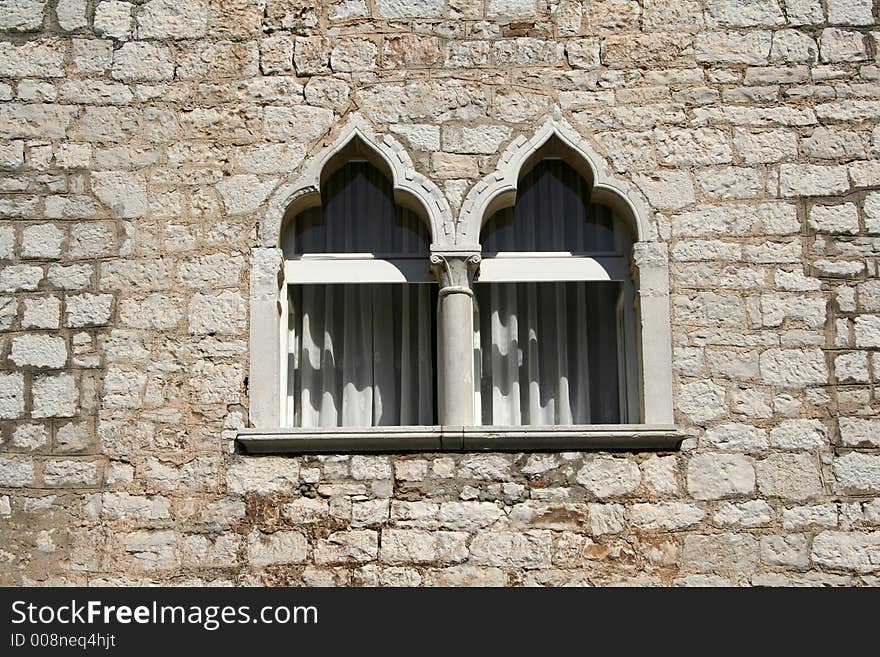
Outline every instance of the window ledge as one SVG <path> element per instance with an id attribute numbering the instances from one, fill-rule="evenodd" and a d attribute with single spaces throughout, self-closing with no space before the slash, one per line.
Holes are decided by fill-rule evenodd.
<path id="1" fill-rule="evenodd" d="M 636 450 L 676 450 L 685 436 L 677 426 L 634 424 L 635 425 L 579 425 L 536 427 L 472 426 L 427 426 L 352 428 L 280 429 L 271 430 L 251 429 L 239 430 L 236 440 L 238 446 L 245 454 L 291 454 L 365 452 L 370 453 L 512 451 Z"/>

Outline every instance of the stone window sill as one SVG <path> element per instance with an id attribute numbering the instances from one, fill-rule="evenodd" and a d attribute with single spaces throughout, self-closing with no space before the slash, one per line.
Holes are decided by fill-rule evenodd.
<path id="1" fill-rule="evenodd" d="M 426 426 L 308 429 L 242 429 L 237 433 L 236 444 L 244 454 L 372 453 L 516 451 L 639 450 L 677 450 L 685 435 L 674 425 L 631 424 L 627 425 L 579 425 L 540 427 L 469 426 Z"/>

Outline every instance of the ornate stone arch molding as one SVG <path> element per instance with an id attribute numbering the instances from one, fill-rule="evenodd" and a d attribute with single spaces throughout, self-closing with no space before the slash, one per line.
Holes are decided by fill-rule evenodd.
<path id="1" fill-rule="evenodd" d="M 511 142 L 500 158 L 495 170 L 473 186 L 463 202 L 459 218 L 456 240 L 458 248 L 477 247 L 481 226 L 496 210 L 514 205 L 520 174 L 528 163 L 546 146 L 555 140 L 560 144 L 571 164 L 580 171 L 592 186 L 594 199 L 614 207 L 632 220 L 637 242 L 647 241 L 652 233 L 648 219 L 651 215 L 647 202 L 637 188 L 629 182 L 613 176 L 605 161 L 591 146 L 586 139 L 564 120 L 559 109 L 554 107 L 553 112 L 530 138 L 521 135 Z"/>
<path id="2" fill-rule="evenodd" d="M 275 191 L 269 199 L 268 208 L 259 225 L 259 239 L 262 246 L 270 248 L 279 246 L 285 221 L 308 207 L 320 204 L 321 182 L 337 163 L 342 163 L 350 153 L 368 159 L 391 178 L 396 202 L 413 209 L 429 223 L 433 244 L 452 244 L 454 240 L 454 224 L 450 207 L 446 197 L 432 181 L 415 170 L 411 159 L 404 147 L 388 134 L 377 134 L 369 123 L 358 113 L 352 113 L 342 127 L 333 142 L 307 161 L 296 178 Z"/>
<path id="3" fill-rule="evenodd" d="M 501 156 L 495 171 L 478 182 L 468 193 L 462 205 L 456 233 L 456 249 L 464 253 L 473 253 L 479 262 L 480 246 L 479 242 L 482 225 L 499 209 L 515 204 L 518 181 L 521 173 L 537 159 L 549 154 L 562 156 L 584 176 L 592 186 L 592 199 L 609 205 L 630 221 L 635 234 L 631 263 L 638 311 L 638 365 L 641 395 L 640 401 L 642 422 L 647 425 L 671 426 L 673 422 L 672 375 L 672 357 L 670 317 L 668 255 L 665 243 L 656 241 L 650 222 L 651 212 L 646 199 L 634 185 L 613 176 L 602 157 L 597 154 L 585 139 L 564 120 L 559 109 L 555 107 L 551 115 L 530 138 L 520 136 L 512 142 Z"/>
<path id="4" fill-rule="evenodd" d="M 297 176 L 273 192 L 258 228 L 258 246 L 252 249 L 250 277 L 249 404 L 249 419 L 251 426 L 260 429 L 276 429 L 281 426 L 285 366 L 281 358 L 285 336 L 281 319 L 286 314 L 286 295 L 282 293 L 284 256 L 280 247 L 285 223 L 304 209 L 320 204 L 322 182 L 328 174 L 350 157 L 366 158 L 391 179 L 396 202 L 414 209 L 429 224 L 433 248 L 454 245 L 454 224 L 448 201 L 436 185 L 414 169 L 411 159 L 402 145 L 388 135 L 377 134 L 363 117 L 355 113 L 342 126 L 333 142 L 305 163 Z"/>

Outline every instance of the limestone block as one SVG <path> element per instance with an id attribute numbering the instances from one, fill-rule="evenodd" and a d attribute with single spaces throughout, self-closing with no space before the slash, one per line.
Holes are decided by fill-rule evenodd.
<path id="1" fill-rule="evenodd" d="M 698 454 L 689 460 L 687 470 L 687 487 L 690 494 L 699 500 L 723 499 L 728 497 L 749 496 L 754 493 L 756 477 L 752 459 L 744 456 L 732 454 Z"/>
<path id="2" fill-rule="evenodd" d="M 861 315 L 855 318 L 855 328 L 856 346 L 872 348 L 880 347 L 880 315 Z"/>
<path id="3" fill-rule="evenodd" d="M 685 536 L 683 552 L 683 560 L 689 567 L 702 572 L 709 572 L 721 570 L 732 570 L 738 572 L 747 572 L 755 570 L 758 560 L 758 543 L 750 534 L 728 534 L 702 535 L 689 534 Z"/>
<path id="4" fill-rule="evenodd" d="M 828 0 L 828 22 L 835 25 L 871 26 L 876 24 L 873 13 L 873 4 L 872 0 Z"/>
<path id="5" fill-rule="evenodd" d="M 821 61 L 825 63 L 835 63 L 861 61 L 867 58 L 867 54 L 863 35 L 861 32 L 844 30 L 836 28 L 826 28 L 822 31 L 819 43 Z"/>
<path id="6" fill-rule="evenodd" d="M 532 530 L 524 533 L 510 532 L 486 532 L 478 533 L 473 539 L 470 546 L 471 560 L 474 564 L 501 567 L 544 568 L 549 567 L 551 563 L 551 533 L 547 530 Z"/>
<path id="7" fill-rule="evenodd" d="M 87 26 L 87 5 L 86 0 L 59 0 L 56 9 L 56 15 L 60 27 L 66 31 L 74 31 L 82 29 Z"/>
<path id="8" fill-rule="evenodd" d="M 696 505 L 683 502 L 665 502 L 656 504 L 648 503 L 633 504 L 629 510 L 629 516 L 632 523 L 645 530 L 652 531 L 674 531 L 684 529 L 698 523 L 705 517 L 706 513 Z"/>
<path id="9" fill-rule="evenodd" d="M 174 76 L 174 63 L 171 51 L 167 46 L 150 42 L 127 42 L 119 49 L 114 52 L 111 75 L 115 79 L 127 82 L 158 82 L 171 80 Z"/>
<path id="10" fill-rule="evenodd" d="M 175 0 L 149 0 L 137 14 L 137 33 L 139 39 L 190 39 L 202 37 L 206 34 L 208 14 L 208 0 L 190 0 L 182 3 Z"/>
<path id="11" fill-rule="evenodd" d="M 728 163 L 732 161 L 732 151 L 723 132 L 707 128 L 699 128 L 694 130 L 678 129 L 655 129 L 654 134 L 657 141 L 657 147 L 662 162 L 673 165 L 688 166 L 718 164 Z"/>
<path id="12" fill-rule="evenodd" d="M 28 41 L 19 45 L 8 42 L 0 42 L 0 77 L 17 78 L 56 78 L 64 76 L 64 48 L 58 43 L 50 41 Z M 56 111 L 61 108 L 52 108 Z"/>
<path id="13" fill-rule="evenodd" d="M 131 36 L 132 26 L 132 3 L 113 0 L 101 0 L 95 8 L 94 27 L 97 34 L 120 40 L 125 40 Z"/>
<path id="14" fill-rule="evenodd" d="M 55 259 L 60 257 L 62 243 L 64 239 L 64 232 L 53 224 L 45 223 L 26 226 L 22 229 L 21 258 Z"/>
<path id="15" fill-rule="evenodd" d="M 756 464 L 758 490 L 762 495 L 770 497 L 779 497 L 790 500 L 802 501 L 814 497 L 822 495 L 824 491 L 815 457 L 808 454 L 773 454 Z"/>
<path id="16" fill-rule="evenodd" d="M 767 431 L 750 425 L 739 423 L 728 423 L 708 428 L 700 442 L 718 449 L 747 452 L 766 449 L 768 445 Z"/>
<path id="17" fill-rule="evenodd" d="M 413 529 L 383 529 L 381 537 L 381 546 L 379 550 L 379 559 L 386 563 L 444 563 L 451 564 L 464 562 L 468 557 L 468 549 L 466 544 L 467 534 L 463 532 L 441 531 L 429 531 Z M 492 559 L 483 559 L 472 555 L 473 563 L 482 564 Z M 547 554 L 549 562 L 549 535 L 547 541 Z M 473 539 L 476 542 L 479 535 Z"/>
<path id="18" fill-rule="evenodd" d="M 880 568 L 880 532 L 863 533 L 855 532 L 823 531 L 813 539 L 811 555 L 813 562 L 821 566 L 866 573 L 874 571 Z"/>
<path id="19" fill-rule="evenodd" d="M 773 508 L 766 502 L 762 500 L 752 500 L 745 502 L 737 503 L 725 502 L 720 505 L 713 518 L 715 524 L 722 527 L 734 525 L 739 525 L 745 527 L 755 527 L 768 525 L 774 518 Z"/>
<path id="20" fill-rule="evenodd" d="M 634 463 L 626 459 L 602 456 L 597 456 L 586 462 L 583 468 L 577 473 L 577 482 L 583 486 L 592 494 L 599 498 L 603 498 L 630 494 L 639 486 L 641 475 L 638 466 Z"/>
<path id="21" fill-rule="evenodd" d="M 30 458 L 14 456 L 9 457 L 0 457 L 0 486 L 7 487 L 22 487 L 34 485 L 35 473 L 34 461 Z"/>
<path id="22" fill-rule="evenodd" d="M 379 554 L 378 537 L 378 532 L 371 530 L 336 531 L 325 538 L 319 539 L 314 552 L 315 563 L 323 565 L 329 564 L 366 563 L 377 560 Z"/>
<path id="23" fill-rule="evenodd" d="M 310 142 L 325 134 L 334 121 L 334 113 L 329 109 L 307 106 L 285 107 L 273 107 L 265 107 L 264 114 L 264 126 L 267 136 L 273 139 L 284 140 L 291 138 L 297 141 L 305 143 Z"/>
<path id="24" fill-rule="evenodd" d="M 44 483 L 49 486 L 93 486 L 99 483 L 98 463 L 94 461 L 53 459 L 44 463 L 43 472 Z"/>
<path id="25" fill-rule="evenodd" d="M 698 62 L 721 64 L 737 64 L 760 65 L 768 63 L 771 45 L 771 32 L 755 30 L 747 32 L 728 31 L 708 32 L 702 32 L 697 35 L 695 43 L 695 55 Z"/>
<path id="26" fill-rule="evenodd" d="M 259 567 L 278 564 L 297 563 L 305 563 L 308 553 L 308 542 L 305 536 L 297 531 L 279 531 L 272 533 L 266 533 L 255 529 L 248 536 L 248 561 L 251 565 Z"/>
<path id="27" fill-rule="evenodd" d="M 858 209 L 854 203 L 845 203 L 840 205 L 816 205 L 811 208 L 809 214 L 809 225 L 818 232 L 837 234 L 848 234 L 855 235 L 859 232 Z"/>
<path id="28" fill-rule="evenodd" d="M 487 7 L 487 16 L 491 19 L 519 19 L 532 18 L 536 16 L 535 0 L 488 0 Z"/>
<path id="29" fill-rule="evenodd" d="M 437 18 L 443 16 L 444 0 L 376 0 L 376 8 L 378 16 L 382 18 L 398 19 L 401 18 Z"/>
<path id="30" fill-rule="evenodd" d="M 224 178 L 215 186 L 223 199 L 227 214 L 232 215 L 248 214 L 255 211 L 268 197 L 276 183 L 272 180 L 262 182 L 256 175 L 244 174 Z"/>
<path id="31" fill-rule="evenodd" d="M 0 372 L 0 419 L 15 419 L 21 417 L 24 413 L 24 378 L 22 374 L 17 372 Z"/>
<path id="32" fill-rule="evenodd" d="M 258 459 L 240 458 L 228 468 L 226 476 L 226 484 L 229 492 L 236 495 L 243 495 L 251 493 L 262 495 L 277 493 L 290 493 L 298 487 L 300 479 L 300 465 L 297 460 L 278 457 L 267 457 Z"/>
<path id="33" fill-rule="evenodd" d="M 77 413 L 79 395 L 74 376 L 68 373 L 58 373 L 60 374 L 35 376 L 32 383 L 32 396 L 33 402 L 32 417 L 36 418 L 51 417 L 74 417 Z"/>
<path id="34" fill-rule="evenodd" d="M 17 367 L 63 368 L 67 361 L 67 346 L 63 337 L 34 334 L 14 336 L 12 343 L 12 347 L 9 358 Z"/>
<path id="35" fill-rule="evenodd" d="M 65 326 L 72 327 L 94 326 L 103 325 L 109 323 L 112 312 L 114 298 L 112 294 L 92 294 L 87 293 L 78 295 L 67 295 L 66 303 Z"/>
<path id="36" fill-rule="evenodd" d="M 22 319 L 22 328 L 55 329 L 59 328 L 60 322 L 61 301 L 57 297 L 51 296 L 45 297 L 33 297 L 24 299 L 24 311 Z"/>
<path id="37" fill-rule="evenodd" d="M 840 417 L 838 420 L 841 439 L 844 445 L 852 447 L 880 447 L 880 420 L 871 418 L 851 417 Z"/>
<path id="38" fill-rule="evenodd" d="M 866 454 L 858 452 L 851 452 L 834 458 L 833 467 L 837 489 L 867 492 L 880 492 L 880 456 L 873 454 Z"/>
<path id="39" fill-rule="evenodd" d="M 486 528 L 504 516 L 504 512 L 493 502 L 465 501 L 463 502 L 445 502 L 440 505 L 439 512 L 439 518 L 441 526 L 448 529 L 467 531 L 474 531 Z"/>
<path id="40" fill-rule="evenodd" d="M 760 367 L 763 380 L 770 385 L 793 387 L 799 388 L 805 385 L 822 385 L 828 383 L 828 372 L 823 351 L 818 349 L 768 349 L 760 354 Z"/>
<path id="41" fill-rule="evenodd" d="M 492 154 L 498 152 L 502 143 L 509 139 L 511 133 L 510 128 L 502 126 L 481 126 L 477 127 L 457 126 L 452 126 L 443 128 L 443 149 L 448 152 L 470 154 Z"/>
<path id="42" fill-rule="evenodd" d="M 676 407 L 681 413 L 688 417 L 691 421 L 699 423 L 716 418 L 726 412 L 725 401 L 725 389 L 710 381 L 698 381 L 681 386 Z"/>
<path id="43" fill-rule="evenodd" d="M 795 450 L 810 450 L 827 445 L 828 441 L 827 431 L 825 427 L 819 420 L 799 419 L 788 419 L 780 422 L 778 426 L 769 432 L 770 445 L 777 448 Z"/>
<path id="44" fill-rule="evenodd" d="M 793 534 L 782 536 L 765 536 L 761 538 L 760 549 L 762 563 L 772 566 L 788 566 L 798 568 L 808 567 L 810 560 L 808 542 L 806 536 L 802 534 Z"/>

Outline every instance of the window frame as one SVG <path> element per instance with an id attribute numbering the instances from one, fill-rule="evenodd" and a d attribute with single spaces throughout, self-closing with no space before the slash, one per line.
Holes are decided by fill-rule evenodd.
<path id="1" fill-rule="evenodd" d="M 586 141 L 555 112 L 529 139 L 518 137 L 501 156 L 497 170 L 473 186 L 463 203 L 456 223 L 447 200 L 437 186 L 415 170 L 405 150 L 390 135 L 376 135 L 362 117 L 353 113 L 332 144 L 305 164 L 299 177 L 273 194 L 259 227 L 260 245 L 252 249 L 250 280 L 251 320 L 249 382 L 249 427 L 237 430 L 236 447 L 244 453 L 312 453 L 511 450 L 526 451 L 612 449 L 677 449 L 684 436 L 673 420 L 667 245 L 655 240 L 648 218 L 652 215 L 643 196 L 631 185 L 612 177 Z M 575 165 L 588 174 L 595 200 L 621 210 L 634 221 L 635 241 L 629 262 L 637 307 L 636 334 L 642 424 L 529 427 L 493 427 L 448 420 L 441 408 L 440 426 L 309 429 L 281 429 L 286 395 L 286 376 L 279 355 L 286 354 L 287 288 L 292 278 L 298 283 L 309 277 L 319 282 L 358 275 L 379 282 L 415 282 L 410 275 L 423 282 L 429 266 L 440 283 L 441 312 L 444 298 L 473 313 L 473 274 L 480 268 L 480 281 L 515 275 L 503 267 L 528 265 L 536 275 L 541 266 L 551 267 L 554 281 L 566 276 L 601 276 L 600 281 L 619 275 L 626 257 L 580 253 L 565 255 L 533 254 L 482 260 L 478 238 L 481 225 L 498 209 L 514 204 L 519 174 L 552 138 L 571 151 Z M 391 262 L 365 254 L 324 254 L 286 260 L 280 248 L 283 223 L 308 208 L 320 204 L 321 176 L 343 157 L 350 157 L 352 143 L 390 174 L 396 202 L 416 210 L 430 225 L 432 242 L 429 263 Z M 437 392 L 462 392 L 445 370 L 443 357 L 438 357 Z M 458 364 L 473 363 L 473 329 L 470 325 L 470 344 L 456 344 Z M 444 319 L 437 313 L 438 342 L 442 352 L 446 340 L 441 333 Z M 473 375 L 471 368 L 467 393 L 473 403 Z"/>

